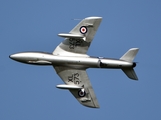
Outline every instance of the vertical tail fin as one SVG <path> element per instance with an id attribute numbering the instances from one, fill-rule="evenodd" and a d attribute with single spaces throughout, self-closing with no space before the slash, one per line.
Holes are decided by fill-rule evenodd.
<path id="1" fill-rule="evenodd" d="M 122 60 L 129 62 L 133 62 L 134 59 L 136 55 L 139 50 L 139 48 L 132 48 L 130 49 L 119 59 Z M 131 79 L 136 80 L 138 80 L 138 78 L 133 68 L 133 67 L 129 68 L 122 68 L 122 70 L 127 76 L 128 77 Z"/>

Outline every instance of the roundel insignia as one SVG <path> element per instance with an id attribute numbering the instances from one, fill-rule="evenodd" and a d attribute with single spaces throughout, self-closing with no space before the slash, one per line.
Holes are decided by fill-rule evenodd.
<path id="1" fill-rule="evenodd" d="M 82 26 L 80 27 L 80 31 L 82 34 L 86 34 L 87 32 L 88 31 L 86 26 Z"/>
<path id="2" fill-rule="evenodd" d="M 78 92 L 78 94 L 80 97 L 84 97 L 86 94 L 87 93 L 83 90 L 81 88 Z"/>

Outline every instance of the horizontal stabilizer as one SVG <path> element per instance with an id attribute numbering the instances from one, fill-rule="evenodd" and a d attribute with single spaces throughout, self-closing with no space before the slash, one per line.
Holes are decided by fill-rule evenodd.
<path id="1" fill-rule="evenodd" d="M 132 62 L 136 55 L 139 49 L 140 48 L 132 48 L 128 50 L 120 59 L 120 60 L 129 61 L 127 62 Z"/>
<path id="2" fill-rule="evenodd" d="M 55 86 L 60 89 L 82 89 L 82 87 L 74 85 L 70 85 L 63 84 Z"/>
<path id="3" fill-rule="evenodd" d="M 129 78 L 134 80 L 138 80 L 138 78 L 133 68 L 125 68 L 121 70 L 129 77 Z"/>

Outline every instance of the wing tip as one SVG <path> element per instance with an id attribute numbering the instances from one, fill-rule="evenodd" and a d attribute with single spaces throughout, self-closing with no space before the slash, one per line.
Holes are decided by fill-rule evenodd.
<path id="1" fill-rule="evenodd" d="M 98 17 L 94 16 L 92 17 L 88 17 L 84 19 L 102 19 L 102 17 Z"/>

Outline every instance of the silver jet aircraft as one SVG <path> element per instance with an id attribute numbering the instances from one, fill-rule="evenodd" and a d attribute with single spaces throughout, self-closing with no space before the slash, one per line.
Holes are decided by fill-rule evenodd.
<path id="1" fill-rule="evenodd" d="M 102 17 L 88 17 L 84 19 L 77 25 L 68 33 L 62 33 L 57 35 L 66 39 L 65 40 L 59 44 L 53 52 L 54 53 L 36 52 L 23 52 L 10 55 L 9 57 L 14 60 L 20 62 L 28 64 L 39 65 L 52 65 L 59 76 L 64 82 L 66 84 L 61 84 L 56 86 L 57 88 L 69 90 L 78 101 L 83 105 L 89 107 L 95 108 L 99 108 L 99 105 L 90 82 L 87 74 L 86 71 L 87 68 L 102 68 L 121 69 L 129 78 L 134 80 L 138 80 L 137 76 L 133 68 L 136 66 L 136 63 L 132 61 L 135 57 L 139 49 L 137 48 L 132 48 L 127 51 L 120 59 L 112 59 L 100 57 L 92 57 L 86 54 L 90 46 L 96 32 L 102 20 Z"/>

